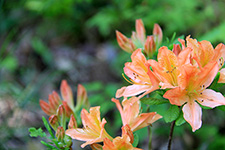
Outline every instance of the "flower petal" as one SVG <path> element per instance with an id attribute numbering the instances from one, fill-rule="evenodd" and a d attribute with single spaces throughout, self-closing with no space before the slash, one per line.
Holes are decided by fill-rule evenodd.
<path id="1" fill-rule="evenodd" d="M 163 96 L 165 98 L 169 99 L 169 100 L 171 104 L 180 106 L 184 104 L 184 103 L 188 101 L 188 96 L 186 96 L 186 91 L 181 89 L 180 87 L 176 87 L 178 88 L 171 89 L 166 92 Z"/>
<path id="2" fill-rule="evenodd" d="M 222 69 L 218 72 L 220 72 L 220 76 L 218 82 L 219 83 L 225 83 L 225 68 Z"/>
<path id="3" fill-rule="evenodd" d="M 182 109 L 184 114 L 184 118 L 191 126 L 192 127 L 192 131 L 194 132 L 201 127 L 202 123 L 201 117 L 202 115 L 202 110 L 200 106 L 195 102 L 189 102 L 185 104 Z"/>
<path id="4" fill-rule="evenodd" d="M 152 112 L 150 113 L 144 113 L 140 114 L 137 118 L 134 119 L 132 125 L 131 123 L 131 128 L 133 132 L 140 129 L 152 124 L 153 123 L 157 120 L 163 117 L 158 114 L 155 113 L 157 112 Z"/>
<path id="5" fill-rule="evenodd" d="M 142 93 L 146 91 L 151 89 L 152 88 L 148 85 L 140 85 L 132 84 L 134 85 L 127 86 L 123 93 L 123 96 L 126 97 L 134 96 Z"/>
<path id="6" fill-rule="evenodd" d="M 201 97 L 198 98 L 199 102 L 201 105 L 213 108 L 217 106 L 224 105 L 225 105 L 225 99 L 223 95 L 221 93 L 217 92 L 214 91 L 210 89 L 207 89 L 203 91 Z"/>

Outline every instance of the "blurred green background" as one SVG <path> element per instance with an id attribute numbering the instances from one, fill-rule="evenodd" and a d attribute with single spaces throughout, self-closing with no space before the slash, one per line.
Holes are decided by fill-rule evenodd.
<path id="1" fill-rule="evenodd" d="M 101 105 L 101 116 L 106 118 L 107 122 L 106 127 L 113 136 L 120 135 L 121 120 L 115 105 L 110 99 L 114 96 L 117 89 L 124 85 L 129 85 L 122 78 L 123 67 L 125 62 L 130 60 L 130 55 L 120 49 L 116 41 L 115 30 L 119 30 L 130 38 L 131 31 L 135 30 L 135 20 L 142 18 L 148 35 L 152 34 L 152 30 L 154 23 L 158 23 L 162 28 L 165 42 L 167 37 L 170 39 L 175 31 L 177 36 L 183 35 L 186 36 L 191 34 L 193 38 L 200 40 L 210 40 L 214 46 L 221 42 L 225 43 L 225 0 L 137 0 L 133 1 L 127 0 L 17 0 L 0 0 L 0 149 L 44 149 L 37 138 L 29 138 L 28 131 L 28 127 L 43 127 L 41 118 L 44 114 L 40 108 L 39 103 L 39 99 L 47 100 L 49 94 L 54 90 L 59 91 L 60 83 L 62 79 L 66 79 L 72 88 L 75 96 L 77 84 L 82 83 L 87 89 L 91 106 Z M 187 123 L 179 127 L 175 127 L 175 132 L 173 145 L 173 149 L 191 149 L 202 150 L 225 149 L 225 113 L 218 109 L 203 111 L 203 127 L 193 134 L 190 127 Z M 166 147 L 170 125 L 165 123 L 162 119 L 153 125 L 153 149 L 160 150 Z M 147 128 L 139 131 L 141 135 L 139 147 L 145 149 L 147 144 L 146 133 Z"/>

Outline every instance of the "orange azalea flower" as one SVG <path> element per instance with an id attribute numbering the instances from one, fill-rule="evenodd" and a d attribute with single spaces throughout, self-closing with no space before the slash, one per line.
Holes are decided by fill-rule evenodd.
<path id="1" fill-rule="evenodd" d="M 130 81 L 126 80 L 134 85 L 123 87 L 121 89 L 117 90 L 116 97 L 118 98 L 124 96 L 124 97 L 128 97 L 140 94 L 141 93 L 146 92 L 139 97 L 141 97 L 159 88 L 158 84 L 159 82 L 158 80 L 150 69 L 150 66 L 146 59 L 144 55 L 142 54 L 141 49 L 137 49 L 131 56 L 132 62 L 129 62 L 125 63 L 124 71 L 126 75 L 130 78 Z"/>
<path id="2" fill-rule="evenodd" d="M 182 75 L 181 77 L 182 69 L 184 64 L 189 64 L 190 62 L 190 55 L 191 49 L 189 48 L 187 48 L 181 51 L 180 52 L 178 47 L 177 49 L 173 51 L 176 51 L 177 55 L 166 47 L 164 46 L 158 50 L 158 58 L 157 56 L 158 62 L 154 60 L 148 60 L 148 61 L 152 68 L 154 72 L 157 76 L 161 82 L 159 84 L 161 87 L 161 89 L 169 88 L 173 88 L 178 86 L 179 83 L 179 86 L 182 81 L 183 83 Z"/>
<path id="3" fill-rule="evenodd" d="M 75 139 L 83 141 L 87 141 L 85 143 L 80 146 L 82 147 L 83 149 L 86 145 L 91 144 L 98 142 L 102 142 L 104 138 L 107 138 L 112 139 L 112 137 L 105 131 L 104 126 L 106 122 L 107 121 L 103 118 L 101 122 L 100 117 L 100 106 L 96 107 L 91 107 L 90 109 L 90 113 L 88 113 L 84 108 L 81 112 L 81 117 L 83 125 L 84 128 L 78 128 L 70 129 L 66 130 L 66 134 L 72 138 Z"/>
<path id="4" fill-rule="evenodd" d="M 128 100 L 129 99 L 125 99 L 122 103 L 123 107 L 123 109 L 119 101 L 113 98 L 112 99 L 113 102 L 117 104 L 116 105 L 121 115 L 122 120 L 124 127 L 127 123 L 130 126 L 132 131 L 135 131 L 145 127 L 152 124 L 152 123 L 161 118 L 163 117 L 158 114 L 155 113 L 157 112 L 145 113 L 139 114 L 139 105 L 140 105 L 137 97 L 133 97 Z"/>
<path id="5" fill-rule="evenodd" d="M 219 67 L 216 61 L 212 62 L 211 62 L 206 65 L 201 69 L 200 69 L 196 66 L 188 65 L 184 66 L 185 74 L 183 74 L 184 84 L 184 88 L 180 87 L 177 87 L 173 89 L 168 90 L 164 95 L 165 98 L 169 99 L 169 100 L 171 104 L 180 106 L 184 104 L 183 108 L 182 108 L 184 115 L 184 119 L 191 125 L 192 129 L 193 132 L 201 127 L 202 122 L 201 120 L 202 110 L 199 104 L 209 107 L 213 108 L 220 105 L 225 105 L 225 100 L 223 95 L 210 89 L 206 89 L 212 82 L 216 75 L 219 69 Z"/>
<path id="6" fill-rule="evenodd" d="M 204 40 L 199 42 L 195 39 L 190 38 L 190 36 L 187 36 L 186 40 L 187 42 L 187 47 L 191 48 L 192 50 L 192 57 L 195 61 L 191 62 L 195 65 L 197 62 L 197 64 L 200 69 L 206 65 L 210 62 L 213 61 L 217 61 L 220 68 L 221 67 L 222 67 L 224 63 L 225 55 L 225 45 L 221 43 L 217 45 L 215 49 L 213 48 L 212 44 L 208 41 Z M 184 46 L 184 40 L 183 42 L 183 48 Z"/>
<path id="7" fill-rule="evenodd" d="M 104 144 L 102 148 L 104 149 L 102 150 L 141 150 L 141 149 L 133 147 L 132 145 L 133 141 L 132 141 L 134 137 L 133 138 L 133 134 L 129 126 L 127 125 L 122 127 L 122 137 L 117 137 L 112 140 L 114 141 L 112 141 L 107 138 L 105 138 L 103 144 Z"/>

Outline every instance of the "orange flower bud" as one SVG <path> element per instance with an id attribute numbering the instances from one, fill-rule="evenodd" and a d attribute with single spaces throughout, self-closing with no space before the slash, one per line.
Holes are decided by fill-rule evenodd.
<path id="1" fill-rule="evenodd" d="M 72 113 L 73 115 L 73 112 L 69 106 L 68 105 L 66 101 L 63 101 L 63 105 L 65 109 L 66 117 L 69 118 Z"/>
<path id="2" fill-rule="evenodd" d="M 52 93 L 52 94 L 49 95 L 49 99 L 47 100 L 49 100 L 49 104 L 52 110 L 54 110 L 55 113 L 57 109 L 61 103 L 61 100 L 58 94 L 58 92 L 57 94 L 54 90 Z"/>
<path id="3" fill-rule="evenodd" d="M 79 84 L 78 83 L 77 94 L 77 99 L 76 110 L 77 110 L 81 109 L 82 105 L 84 108 L 89 108 L 90 106 L 88 99 L 86 90 L 83 85 Z"/>
<path id="4" fill-rule="evenodd" d="M 179 44 L 173 44 L 173 49 L 172 50 L 175 55 L 178 56 L 181 51 L 181 48 Z"/>
<path id="5" fill-rule="evenodd" d="M 146 34 L 146 33 L 143 22 L 141 19 L 137 19 L 136 22 L 136 35 L 138 39 L 141 43 L 143 46 L 145 44 Z"/>
<path id="6" fill-rule="evenodd" d="M 66 80 L 63 80 L 61 83 L 61 88 L 60 86 L 61 90 L 61 93 L 64 101 L 66 101 L 71 109 L 73 110 L 74 108 L 74 103 L 72 90 L 70 86 L 68 84 Z"/>
<path id="7" fill-rule="evenodd" d="M 161 43 L 163 36 L 162 30 L 158 24 L 154 24 L 153 32 L 153 36 L 154 34 L 156 44 L 159 45 Z"/>
<path id="8" fill-rule="evenodd" d="M 54 112 L 51 108 L 49 104 L 43 100 L 40 100 L 39 103 L 41 107 L 41 108 L 47 115 L 51 115 L 55 113 Z"/>
<path id="9" fill-rule="evenodd" d="M 56 131 L 59 125 L 58 121 L 58 117 L 55 115 L 53 115 L 49 117 L 49 122 L 52 128 Z"/>
<path id="10" fill-rule="evenodd" d="M 65 107 L 64 109 L 63 105 L 60 105 L 58 109 L 57 110 L 57 116 L 61 126 L 63 126 L 65 129 L 66 123 L 66 116 Z"/>
<path id="11" fill-rule="evenodd" d="M 59 126 L 57 129 L 56 134 L 57 140 L 62 142 L 65 136 L 65 131 L 63 127 Z"/>
<path id="12" fill-rule="evenodd" d="M 121 33 L 122 32 L 116 31 L 116 33 L 117 41 L 120 47 L 125 51 L 129 53 L 131 53 L 137 48 L 135 46 L 131 40 L 131 39 L 128 38 Z"/>
<path id="13" fill-rule="evenodd" d="M 156 50 L 156 45 L 154 41 L 154 37 L 152 36 L 148 36 L 145 44 L 144 52 L 149 58 L 152 57 L 153 54 Z"/>
<path id="14" fill-rule="evenodd" d="M 70 120 L 68 125 L 68 129 L 73 129 L 77 128 L 77 123 L 75 118 L 72 114 L 70 117 Z"/>

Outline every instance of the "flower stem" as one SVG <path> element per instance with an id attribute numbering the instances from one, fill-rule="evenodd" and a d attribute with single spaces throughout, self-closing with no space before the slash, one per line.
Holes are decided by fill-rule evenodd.
<path id="1" fill-rule="evenodd" d="M 152 133 L 151 128 L 152 127 L 148 126 L 148 130 L 149 138 L 148 149 L 151 150 L 152 150 Z"/>
<path id="2" fill-rule="evenodd" d="M 168 150 L 171 150 L 172 140 L 173 134 L 175 123 L 176 120 L 174 120 L 171 125 L 171 128 L 169 138 L 168 146 Z"/>

